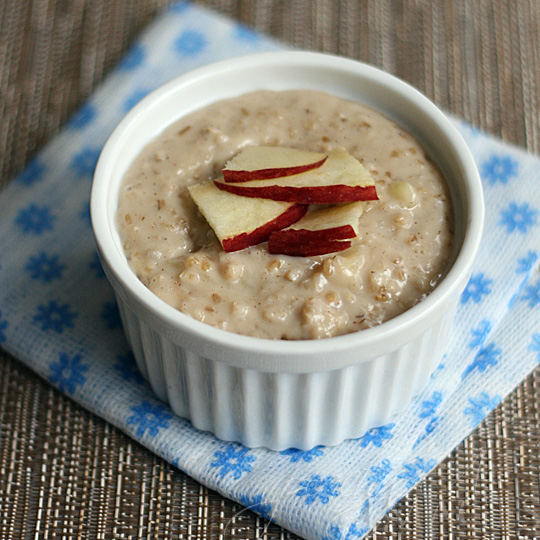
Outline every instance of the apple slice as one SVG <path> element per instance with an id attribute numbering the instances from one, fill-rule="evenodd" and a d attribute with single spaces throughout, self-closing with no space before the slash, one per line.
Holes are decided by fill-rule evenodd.
<path id="1" fill-rule="evenodd" d="M 231 160 L 227 162 L 222 172 L 226 182 L 244 182 L 254 180 L 270 179 L 299 174 L 320 167 L 327 158 L 327 154 L 312 152 L 291 148 L 268 146 L 250 146 L 245 148 Z"/>
<path id="2" fill-rule="evenodd" d="M 310 212 L 301 219 L 280 232 L 286 234 L 293 233 L 307 240 L 316 240 L 321 238 L 331 240 L 349 239 L 357 236 L 359 231 L 359 219 L 363 213 L 364 209 L 363 201 L 350 203 L 315 209 Z"/>
<path id="3" fill-rule="evenodd" d="M 272 232 L 288 226 L 295 222 L 306 214 L 308 206 L 299 204 L 262 199 L 242 197 L 219 190 L 211 180 L 204 183 L 193 185 L 188 187 L 191 197 L 215 233 L 225 252 L 237 251 L 266 241 Z"/>
<path id="4" fill-rule="evenodd" d="M 349 239 L 358 236 L 359 219 L 363 212 L 363 203 L 357 202 L 348 204 L 319 209 L 312 211 L 289 227 L 272 233 L 268 241 L 268 249 L 270 253 L 277 254 L 308 256 L 320 255 L 343 250 L 351 246 Z"/>
<path id="5" fill-rule="evenodd" d="M 233 183 L 216 180 L 215 184 L 219 189 L 238 195 L 305 204 L 324 204 L 350 202 L 362 200 L 378 200 L 374 181 L 370 174 L 357 160 L 340 148 L 332 151 L 322 165 L 314 169 L 298 174 L 272 179 L 247 181 L 239 183 Z"/>
<path id="6" fill-rule="evenodd" d="M 274 254 L 309 257 L 314 256 L 324 255 L 345 250 L 351 246 L 351 240 L 329 240 L 317 242 L 297 243 L 291 243 L 287 240 L 284 240 L 279 238 L 275 239 L 271 236 L 268 242 L 268 247 L 269 253 Z"/>

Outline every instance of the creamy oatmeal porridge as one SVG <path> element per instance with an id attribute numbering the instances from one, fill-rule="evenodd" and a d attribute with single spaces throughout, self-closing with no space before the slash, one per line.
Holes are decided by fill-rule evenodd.
<path id="1" fill-rule="evenodd" d="M 196 111 L 175 123 L 141 152 L 125 176 L 119 198 L 118 227 L 129 264 L 142 282 L 155 294 L 174 307 L 200 321 L 236 333 L 275 339 L 308 339 L 329 337 L 361 330 L 391 319 L 416 304 L 435 287 L 444 273 L 451 255 L 453 236 L 452 210 L 448 190 L 439 172 L 415 139 L 387 118 L 367 107 L 314 91 L 296 90 L 279 92 L 258 91 Z M 359 235 L 345 251 L 314 257 L 295 257 L 269 254 L 265 243 L 232 253 L 225 253 L 213 232 L 192 201 L 187 186 L 217 177 L 226 162 L 247 145 L 272 145 L 324 152 L 342 147 L 362 163 L 375 179 L 379 200 L 366 202 L 359 222 Z"/>

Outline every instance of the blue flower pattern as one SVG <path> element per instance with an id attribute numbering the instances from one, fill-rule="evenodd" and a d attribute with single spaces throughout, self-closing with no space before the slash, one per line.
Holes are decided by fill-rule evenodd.
<path id="1" fill-rule="evenodd" d="M 469 404 L 464 410 L 464 414 L 469 417 L 473 426 L 476 426 L 485 418 L 486 414 L 496 407 L 502 399 L 497 395 L 491 398 L 488 393 L 484 391 L 478 396 L 469 398 L 468 402 Z"/>
<path id="2" fill-rule="evenodd" d="M 423 458 L 417 457 L 415 461 L 403 465 L 404 472 L 398 474 L 398 478 L 405 480 L 407 488 L 412 488 L 416 483 L 421 480 L 420 473 L 427 473 L 435 466 L 436 462 L 433 458 L 427 461 Z"/>
<path id="3" fill-rule="evenodd" d="M 322 540 L 343 540 L 343 535 L 339 527 L 334 525 L 330 525 L 329 531 L 328 535 L 324 536 Z"/>
<path id="4" fill-rule="evenodd" d="M 116 355 L 116 361 L 114 367 L 121 375 L 124 380 L 128 381 L 132 381 L 138 384 L 142 384 L 144 380 L 137 366 L 135 358 L 132 352 Z"/>
<path id="5" fill-rule="evenodd" d="M 309 450 L 304 451 L 292 448 L 282 451 L 280 455 L 290 456 L 290 462 L 293 463 L 301 461 L 307 462 L 307 463 L 311 462 L 314 458 L 322 456 L 324 454 L 322 446 L 317 446 Z"/>
<path id="6" fill-rule="evenodd" d="M 148 89 L 138 88 L 132 92 L 124 102 L 122 107 L 125 112 L 129 111 L 145 97 L 149 93 Z"/>
<path id="7" fill-rule="evenodd" d="M 63 277 L 63 272 L 66 267 L 63 263 L 59 262 L 59 255 L 49 255 L 45 252 L 41 252 L 37 255 L 31 256 L 26 264 L 25 269 L 33 280 L 40 280 L 46 283 L 50 283 L 54 280 L 59 280 Z"/>
<path id="8" fill-rule="evenodd" d="M 256 456 L 250 452 L 247 448 L 234 444 L 229 444 L 224 451 L 218 451 L 214 453 L 214 459 L 210 464 L 211 467 L 217 469 L 220 477 L 224 477 L 230 475 L 233 479 L 237 480 L 241 478 L 243 474 L 251 472 Z"/>
<path id="9" fill-rule="evenodd" d="M 121 71 L 132 71 L 137 68 L 143 64 L 146 56 L 145 48 L 139 44 L 135 44 L 120 63 L 117 68 Z"/>
<path id="10" fill-rule="evenodd" d="M 491 288 L 492 280 L 488 278 L 482 273 L 478 273 L 470 278 L 461 297 L 461 303 L 465 304 L 471 301 L 475 303 L 480 303 L 484 297 L 491 293 Z"/>
<path id="11" fill-rule="evenodd" d="M 534 333 L 532 337 L 532 341 L 528 347 L 528 350 L 532 352 L 537 353 L 537 358 L 539 363 L 540 361 L 540 333 Z M 0 319 L 1 317 L 1 312 L 0 314 Z"/>
<path id="12" fill-rule="evenodd" d="M 154 437 L 158 435 L 160 429 L 167 429 L 169 426 L 169 422 L 173 417 L 163 405 L 154 404 L 146 400 L 137 405 L 133 405 L 130 409 L 132 413 L 126 420 L 127 426 L 137 426 L 136 433 L 136 437 L 141 437 L 147 433 L 149 436 Z"/>
<path id="13" fill-rule="evenodd" d="M 100 149 L 92 148 L 85 148 L 74 156 L 71 162 L 71 167 L 79 177 L 85 177 L 92 178 L 100 153 Z"/>
<path id="14" fill-rule="evenodd" d="M 531 309 L 539 305 L 540 305 L 540 280 L 533 285 L 525 287 L 525 290 L 521 297 L 521 298 Z"/>
<path id="15" fill-rule="evenodd" d="M 422 420 L 427 420 L 427 423 L 424 427 L 424 429 L 415 442 L 413 446 L 414 447 L 421 443 L 427 436 L 433 433 L 440 419 L 437 413 L 438 408 L 442 402 L 443 396 L 440 391 L 434 391 L 429 399 L 426 399 L 421 402 L 421 409 L 418 417 Z"/>
<path id="16" fill-rule="evenodd" d="M 109 330 L 113 330 L 121 327 L 121 320 L 117 305 L 115 302 L 104 302 L 102 310 L 100 314 L 106 325 Z"/>
<path id="17" fill-rule="evenodd" d="M 359 439 L 360 446 L 364 448 L 371 444 L 377 447 L 381 447 L 385 440 L 389 440 L 393 437 L 392 430 L 396 424 L 391 423 L 383 426 L 373 428 L 369 430 Z"/>
<path id="18" fill-rule="evenodd" d="M 272 508 L 272 504 L 265 502 L 261 494 L 258 494 L 252 497 L 246 496 L 240 497 L 240 502 L 243 506 L 252 511 L 260 515 L 266 519 L 271 519 Z"/>
<path id="19" fill-rule="evenodd" d="M 91 217 L 90 206 L 85 200 L 85 202 L 82 206 L 79 215 L 81 220 L 89 227 L 91 227 Z"/>
<path id="20" fill-rule="evenodd" d="M 7 338 L 5 332 L 5 331 L 8 327 L 8 322 L 3 317 L 2 311 L 0 309 L 0 343 L 1 343 L 5 342 Z"/>
<path id="21" fill-rule="evenodd" d="M 181 2 L 176 2 L 169 5 L 168 9 L 169 13 L 179 14 L 180 13 L 184 13 L 187 9 L 191 7 L 191 4 L 189 2 L 179 1 Z"/>
<path id="22" fill-rule="evenodd" d="M 438 391 L 434 391 L 430 399 L 423 400 L 421 404 L 421 411 L 419 417 L 423 419 L 428 418 L 433 418 L 439 405 L 441 404 L 442 400 L 442 393 Z"/>
<path id="23" fill-rule="evenodd" d="M 532 270 L 534 266 L 537 262 L 539 256 L 537 252 L 530 250 L 526 255 L 518 260 L 518 265 L 516 271 L 519 274 L 523 273 L 527 273 Z"/>
<path id="24" fill-rule="evenodd" d="M 471 332 L 473 339 L 469 343 L 469 348 L 473 349 L 477 347 L 481 347 L 484 343 L 491 331 L 492 325 L 490 321 L 484 318 L 477 327 L 472 329 Z"/>
<path id="25" fill-rule="evenodd" d="M 29 187 L 42 181 L 45 172 L 45 168 L 41 161 L 37 158 L 32 160 L 22 173 L 17 177 L 17 181 Z"/>
<path id="26" fill-rule="evenodd" d="M 482 164 L 481 171 L 481 176 L 493 185 L 499 182 L 506 185 L 510 179 L 518 176 L 518 162 L 509 156 L 502 156 L 494 155 Z"/>
<path id="27" fill-rule="evenodd" d="M 308 480 L 302 481 L 298 484 L 301 488 L 295 493 L 299 497 L 305 497 L 304 501 L 307 506 L 319 501 L 322 504 L 328 504 L 331 497 L 337 497 L 340 493 L 339 488 L 343 485 L 339 482 L 334 480 L 334 477 L 330 475 L 323 478 L 317 474 L 313 474 Z"/>
<path id="28" fill-rule="evenodd" d="M 51 330 L 59 334 L 63 333 L 66 328 L 74 328 L 74 319 L 78 316 L 77 313 L 73 312 L 69 304 L 60 304 L 54 300 L 52 300 L 47 304 L 39 305 L 37 308 L 37 312 L 33 318 L 34 322 L 39 323 L 43 331 L 47 331 Z"/>
<path id="29" fill-rule="evenodd" d="M 341 530 L 338 526 L 334 525 L 330 525 L 328 535 L 324 536 L 322 540 L 352 540 L 357 539 L 362 537 L 369 532 L 369 528 L 365 527 L 359 528 L 357 524 L 353 522 L 349 527 L 345 536 L 343 534 Z"/>
<path id="30" fill-rule="evenodd" d="M 390 461 L 387 459 L 383 459 L 380 465 L 370 467 L 370 474 L 367 479 L 368 484 L 373 484 L 377 487 L 371 495 L 371 497 L 375 497 L 379 493 L 383 486 L 386 478 L 391 472 L 393 468 Z"/>
<path id="31" fill-rule="evenodd" d="M 249 42 L 257 42 L 260 38 L 259 34 L 244 25 L 240 24 L 235 27 L 235 38 L 241 40 Z"/>
<path id="32" fill-rule="evenodd" d="M 55 384 L 60 391 L 73 395 L 77 388 L 85 383 L 86 379 L 85 372 L 91 367 L 87 364 L 82 362 L 83 357 L 79 354 L 70 357 L 67 353 L 61 353 L 58 361 L 51 363 L 49 367 L 50 371 L 49 379 L 51 383 Z"/>
<path id="33" fill-rule="evenodd" d="M 520 205 L 515 202 L 511 202 L 508 207 L 502 210 L 500 216 L 500 225 L 506 228 L 507 233 L 512 233 L 516 231 L 523 234 L 528 233 L 530 228 L 537 224 L 538 210 L 531 208 L 527 202 Z"/>
<path id="34" fill-rule="evenodd" d="M 97 253 L 96 252 L 93 256 L 91 261 L 89 265 L 89 268 L 98 279 L 102 279 L 105 278 L 105 274 Z"/>
<path id="35" fill-rule="evenodd" d="M 490 367 L 497 365 L 502 352 L 500 348 L 497 348 L 494 343 L 490 343 L 487 347 L 482 347 L 476 354 L 473 360 L 462 373 L 462 379 L 464 379 L 476 370 L 481 373 Z"/>
<path id="36" fill-rule="evenodd" d="M 96 116 L 96 110 L 94 106 L 88 103 L 86 103 L 77 111 L 70 121 L 69 126 L 74 129 L 81 129 L 91 124 Z"/>
<path id="37" fill-rule="evenodd" d="M 179 53 L 186 56 L 195 56 L 201 53 L 205 48 L 207 44 L 206 36 L 197 30 L 185 30 L 177 39 L 174 44 L 174 49 Z"/>
<path id="38" fill-rule="evenodd" d="M 32 203 L 28 207 L 24 208 L 19 211 L 15 220 L 15 224 L 19 226 L 23 233 L 31 233 L 38 236 L 43 234 L 44 232 L 53 230 L 53 225 L 57 218 L 56 217 L 48 206 L 39 206 Z"/>
<path id="39" fill-rule="evenodd" d="M 436 379 L 446 368 L 446 363 L 445 365 L 446 359 L 447 354 L 444 354 L 442 359 L 433 372 L 430 377 L 430 381 Z"/>

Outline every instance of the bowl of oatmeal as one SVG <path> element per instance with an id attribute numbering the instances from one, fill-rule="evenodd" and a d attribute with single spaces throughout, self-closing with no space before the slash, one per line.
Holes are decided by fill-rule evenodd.
<path id="1" fill-rule="evenodd" d="M 402 81 L 368 65 L 335 56 L 306 52 L 280 52 L 251 55 L 200 68 L 161 87 L 138 104 L 117 127 L 102 151 L 94 178 L 91 200 L 92 222 L 104 270 L 115 292 L 124 328 L 140 369 L 158 397 L 197 428 L 214 433 L 218 438 L 278 450 L 336 444 L 390 420 L 420 392 L 442 357 L 455 306 L 467 282 L 480 240 L 483 222 L 483 201 L 479 175 L 466 145 L 445 115 L 423 95 Z M 266 239 L 236 251 L 226 251 L 215 226 L 193 199 L 193 186 L 218 180 L 228 161 L 249 146 L 299 149 L 326 156 L 344 150 L 360 164 L 376 187 L 377 199 L 352 203 L 361 208 L 354 222 L 355 236 L 341 251 L 305 256 L 271 253 Z M 234 194 L 225 216 L 234 224 L 241 223 L 250 207 Z M 305 204 L 307 215 L 325 204 Z"/>

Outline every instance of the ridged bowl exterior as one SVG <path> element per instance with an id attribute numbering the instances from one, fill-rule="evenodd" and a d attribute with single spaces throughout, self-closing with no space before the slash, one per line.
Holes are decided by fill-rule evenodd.
<path id="1" fill-rule="evenodd" d="M 249 447 L 263 446 L 276 450 L 290 448 L 309 449 L 317 445 L 335 445 L 346 439 L 360 437 L 371 427 L 385 424 L 406 407 L 413 397 L 423 389 L 441 358 L 454 309 L 446 310 L 432 326 L 405 345 L 368 361 L 338 369 L 298 373 L 270 372 L 228 365 L 187 350 L 169 340 L 133 313 L 119 295 L 117 299 L 125 331 L 141 372 L 161 400 L 168 403 L 176 414 L 189 419 L 196 428 L 214 433 L 220 439 L 239 442 Z"/>

